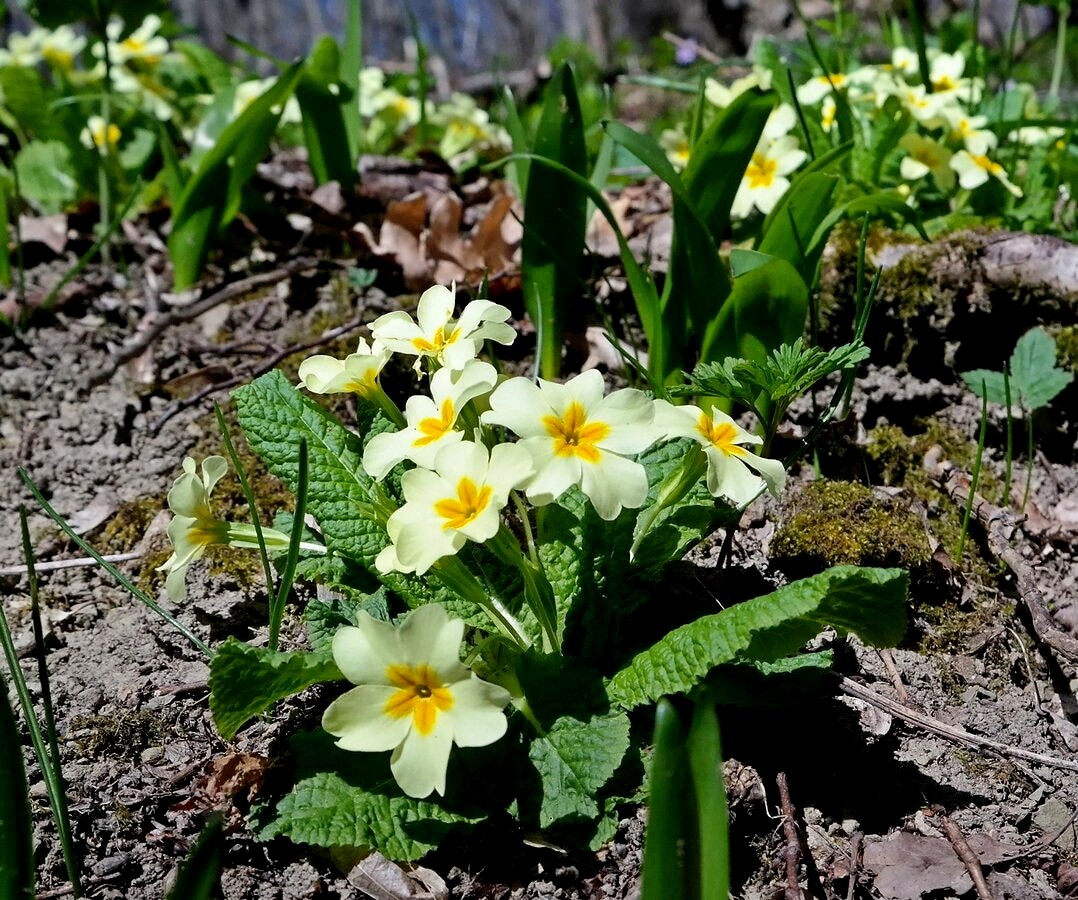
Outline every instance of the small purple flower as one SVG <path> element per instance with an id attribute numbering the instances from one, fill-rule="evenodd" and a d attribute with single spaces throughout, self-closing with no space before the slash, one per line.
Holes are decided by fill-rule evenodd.
<path id="1" fill-rule="evenodd" d="M 687 66 L 693 63 L 698 57 L 699 46 L 695 40 L 687 39 L 680 42 L 677 47 L 675 57 L 676 63 L 681 66 Z"/>

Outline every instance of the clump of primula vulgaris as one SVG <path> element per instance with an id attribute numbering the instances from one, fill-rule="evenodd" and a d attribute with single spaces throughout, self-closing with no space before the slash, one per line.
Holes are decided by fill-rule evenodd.
<path id="1" fill-rule="evenodd" d="M 300 365 L 300 383 L 311 393 L 351 392 L 361 411 L 355 431 L 346 427 L 275 372 L 236 392 L 237 416 L 252 449 L 299 497 L 308 525 L 302 546 L 282 549 L 303 532 L 263 531 L 271 555 L 331 588 L 330 598 L 309 600 L 305 620 L 312 649 L 277 652 L 229 639 L 212 658 L 210 706 L 222 737 L 231 738 L 252 715 L 317 682 L 353 683 L 323 709 L 322 730 L 294 738 L 299 777 L 263 832 L 327 846 L 366 845 L 397 859 L 421 857 L 450 828 L 467 828 L 486 817 L 511 815 L 532 830 L 591 823 L 590 842 L 603 843 L 617 820 L 616 772 L 633 761 L 629 712 L 668 693 L 689 692 L 714 666 L 754 652 L 750 643 L 713 641 L 714 615 L 661 635 L 640 657 L 619 643 L 618 620 L 650 603 L 661 570 L 763 492 L 780 493 L 786 478 L 782 464 L 749 451 L 760 439 L 714 407 L 676 406 L 631 387 L 607 392 L 599 372 L 587 371 L 563 383 L 504 377 L 477 356 L 487 341 L 509 345 L 515 336 L 506 307 L 477 299 L 456 310 L 455 290 L 436 285 L 420 297 L 416 320 L 401 310 L 373 321 L 370 338 L 343 360 L 317 355 Z M 812 630 L 832 613 L 871 642 L 898 640 L 902 625 L 899 595 L 892 591 L 883 614 L 863 598 L 898 576 L 841 572 L 807 588 L 790 586 L 797 599 L 759 598 L 716 614 L 739 619 L 721 627 L 748 639 L 755 629 L 811 614 Z M 226 467 L 211 457 L 200 476 L 190 460 L 172 493 L 174 556 L 167 565 L 173 594 L 191 561 L 211 542 L 252 547 L 248 529 L 217 520 L 208 508 L 208 495 Z M 380 385 L 380 372 L 395 353 L 415 362 L 421 387 L 399 407 Z M 799 650 L 801 630 L 792 627 L 766 645 L 771 659 Z M 863 609 L 871 609 L 871 625 L 859 629 Z M 856 610 L 837 608 L 856 595 Z"/>

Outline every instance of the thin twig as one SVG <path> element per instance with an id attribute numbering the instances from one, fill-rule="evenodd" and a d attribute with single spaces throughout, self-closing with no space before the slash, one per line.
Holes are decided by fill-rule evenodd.
<path id="1" fill-rule="evenodd" d="M 153 424 L 150 429 L 152 434 L 157 434 L 166 422 L 182 411 L 195 405 L 218 391 L 229 389 L 245 383 L 270 370 L 291 355 L 319 347 L 361 327 L 363 323 L 361 318 L 357 317 L 351 321 L 327 332 L 315 340 L 294 345 L 279 350 L 264 359 L 251 370 L 238 373 L 225 381 L 212 383 L 191 396 L 168 407 Z"/>
<path id="2" fill-rule="evenodd" d="M 858 830 L 851 835 L 849 854 L 849 872 L 848 876 L 849 880 L 847 889 L 846 900 L 854 900 L 856 889 L 858 869 L 860 865 L 861 855 L 861 848 L 863 837 L 863 833 Z"/>
<path id="3" fill-rule="evenodd" d="M 710 63 L 720 66 L 723 62 L 723 58 L 716 54 L 692 39 L 682 37 L 668 30 L 664 30 L 661 34 L 662 39 L 672 44 L 677 48 L 688 47 L 695 51 L 696 55 Z"/>
<path id="4" fill-rule="evenodd" d="M 799 885 L 798 864 L 800 848 L 795 819 L 795 811 L 790 798 L 786 774 L 780 771 L 776 777 L 780 799 L 780 805 L 783 817 L 783 827 L 786 843 L 781 855 L 784 861 L 786 873 L 786 887 L 784 893 L 786 900 L 802 900 L 803 895 Z"/>
<path id="5" fill-rule="evenodd" d="M 865 686 L 846 677 L 840 677 L 838 687 L 842 692 L 879 708 L 902 720 L 948 739 L 975 747 L 986 748 L 1007 757 L 1012 757 L 1055 768 L 1078 772 L 1078 763 L 1049 756 L 1002 743 L 986 737 L 980 736 L 916 711 L 878 693 Z"/>
<path id="6" fill-rule="evenodd" d="M 887 671 L 899 700 L 906 705 L 910 705 L 910 699 L 895 662 L 892 651 L 886 648 L 882 648 L 878 653 Z"/>
<path id="7" fill-rule="evenodd" d="M 89 566 L 98 565 L 97 561 L 92 556 L 35 563 L 34 567 L 37 572 L 50 571 Z M 133 551 L 130 552 L 106 555 L 101 556 L 106 562 L 124 562 L 143 557 L 141 552 Z M 18 576 L 25 575 L 29 569 L 26 565 L 16 565 L 0 568 L 0 576 Z"/>
<path id="8" fill-rule="evenodd" d="M 946 815 L 941 815 L 941 825 L 956 854 L 966 867 L 977 893 L 979 900 L 995 900 L 986 880 L 980 859 L 965 838 L 957 824 Z"/>
<path id="9" fill-rule="evenodd" d="M 298 258 L 290 261 L 275 270 L 250 276 L 228 284 L 218 290 L 182 306 L 173 308 L 164 313 L 144 317 L 136 334 L 112 355 L 112 364 L 98 378 L 98 383 L 108 380 L 118 367 L 141 354 L 166 330 L 173 325 L 194 319 L 217 306 L 279 282 L 302 270 L 316 266 L 318 261 L 312 258 Z"/>
<path id="10" fill-rule="evenodd" d="M 1042 645 L 1052 648 L 1072 661 L 1078 661 L 1078 640 L 1066 634 L 1056 626 L 1049 612 L 1046 600 L 1038 587 L 1031 568 L 1009 541 L 1018 527 L 1011 514 L 974 494 L 972 507 L 973 513 L 985 531 L 989 550 L 1007 565 L 1016 578 L 1019 600 L 1028 613 L 1034 636 Z M 949 461 L 941 460 L 938 453 L 931 451 L 925 456 L 924 467 L 928 477 L 957 503 L 965 503 L 970 494 L 969 476 Z"/>

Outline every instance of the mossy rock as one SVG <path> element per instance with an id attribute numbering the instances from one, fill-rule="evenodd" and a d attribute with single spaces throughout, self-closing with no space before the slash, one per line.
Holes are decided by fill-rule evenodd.
<path id="1" fill-rule="evenodd" d="M 923 522 L 910 507 L 908 498 L 878 496 L 872 489 L 853 482 L 824 480 L 807 484 L 791 503 L 791 515 L 779 526 L 771 543 L 770 556 L 773 564 L 791 578 L 807 577 L 837 565 L 900 567 L 910 571 L 912 592 L 940 587 Z"/>

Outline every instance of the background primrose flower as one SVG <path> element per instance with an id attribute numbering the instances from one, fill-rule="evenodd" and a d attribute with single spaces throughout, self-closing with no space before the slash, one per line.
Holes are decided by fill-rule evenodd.
<path id="1" fill-rule="evenodd" d="M 459 651 L 464 629 L 464 621 L 450 618 L 442 606 L 431 603 L 413 610 L 398 629 L 360 611 L 356 627 L 347 626 L 337 630 L 332 645 L 334 660 L 346 678 L 357 685 L 329 705 L 322 718 L 323 729 L 338 738 L 337 745 L 346 750 L 374 752 L 393 750 L 389 767 L 404 793 L 416 798 L 445 793 L 446 772 L 453 743 L 462 747 L 486 746 L 502 738 L 508 727 L 502 708 L 511 700 L 506 689 L 481 680 L 460 662 Z"/>

